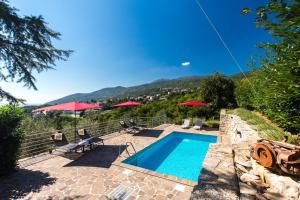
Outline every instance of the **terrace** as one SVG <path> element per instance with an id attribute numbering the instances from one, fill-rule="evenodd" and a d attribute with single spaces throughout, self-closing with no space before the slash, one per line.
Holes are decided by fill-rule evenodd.
<path id="1" fill-rule="evenodd" d="M 105 144 L 104 146 L 99 145 L 96 149 L 82 153 L 72 153 L 67 156 L 52 154 L 46 152 L 19 160 L 20 169 L 12 175 L 0 181 L 0 199 L 42 199 L 109 199 L 110 193 L 119 186 L 129 188 L 132 192 L 127 199 L 199 199 L 204 198 L 225 199 L 238 199 L 237 192 L 238 189 L 233 161 L 232 150 L 228 145 L 226 136 L 220 135 L 218 130 L 205 130 L 197 131 L 192 129 L 184 130 L 179 126 L 167 124 L 167 120 L 160 118 L 153 118 L 149 119 L 139 119 L 142 124 L 142 121 L 152 128 L 146 131 L 136 135 L 126 134 L 121 131 L 117 130 L 117 126 L 113 126 L 111 133 L 102 136 Z M 218 142 L 211 146 L 204 162 L 202 172 L 198 183 L 159 173 L 122 163 L 121 161 L 129 157 L 125 147 L 126 142 L 131 142 L 137 151 L 139 151 L 163 137 L 174 131 L 188 132 L 198 134 L 210 134 L 218 136 Z M 22 157 L 41 151 L 37 145 L 32 152 L 28 151 Z M 98 132 L 110 130 L 102 127 Z M 132 149 L 128 148 L 130 153 L 134 153 Z M 36 143 L 29 142 L 26 146 Z"/>

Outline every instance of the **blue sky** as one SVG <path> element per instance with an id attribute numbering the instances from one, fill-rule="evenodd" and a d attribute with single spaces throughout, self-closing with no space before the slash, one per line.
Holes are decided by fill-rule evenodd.
<path id="1" fill-rule="evenodd" d="M 25 98 L 29 104 L 42 103 L 77 92 L 90 92 L 106 87 L 121 86 L 130 86 L 149 82 L 162 78 L 175 78 L 183 76 L 200 75 L 207 75 L 217 71 L 230 75 L 239 71 L 208 23 L 194 0 L 155 0 L 151 1 L 131 0 L 91 0 L 87 1 L 79 0 L 28 0 L 24 1 L 16 0 L 11 0 L 10 4 L 19 9 L 21 14 L 30 15 L 42 15 L 52 29 L 60 32 L 62 36 L 60 41 L 54 41 L 57 47 L 74 50 L 74 52 L 66 62 L 57 62 L 56 70 L 52 70 L 36 75 L 38 91 L 29 90 L 21 85 L 1 82 L 2 87 L 16 96 Z M 268 40 L 268 35 L 262 30 L 256 28 L 253 22 L 253 16 L 241 16 L 240 11 L 245 7 L 255 7 L 261 4 L 262 0 L 200 0 L 202 5 L 216 26 L 231 50 L 244 69 L 248 70 L 245 65 L 250 59 L 252 54 L 256 52 L 255 44 Z M 181 66 L 181 62 L 190 62 L 189 66 Z"/>

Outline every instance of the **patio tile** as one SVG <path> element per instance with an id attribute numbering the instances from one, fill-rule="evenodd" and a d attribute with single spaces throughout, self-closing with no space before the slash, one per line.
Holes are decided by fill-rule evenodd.
<path id="1" fill-rule="evenodd" d="M 128 157 L 127 153 L 123 150 L 119 157 L 119 150 L 125 142 L 132 142 L 137 151 L 142 149 L 150 144 L 174 131 L 179 131 L 209 134 L 218 134 L 218 131 L 210 131 L 182 130 L 179 126 L 168 126 L 160 133 L 159 137 L 135 136 L 127 134 L 115 134 L 117 137 L 111 137 L 105 141 L 105 146 L 100 146 L 93 151 L 78 156 L 75 160 L 68 158 L 56 156 L 38 163 L 28 166 L 4 180 L 0 180 L 0 188 L 3 187 L 5 192 L 0 194 L 0 199 L 5 199 L 1 197 L 14 197 L 14 199 L 22 198 L 39 199 L 103 199 L 107 200 L 107 195 L 115 188 L 121 184 L 135 189 L 129 199 L 176 199 L 181 200 L 190 199 L 192 193 L 199 192 L 197 186 L 193 187 L 189 186 L 189 181 L 184 180 L 174 177 L 169 180 L 168 176 L 140 168 L 138 171 L 134 166 L 126 168 L 122 165 L 113 164 L 120 162 Z M 225 173 L 232 173 L 232 167 L 230 155 L 231 149 L 219 149 L 220 152 L 212 152 L 206 157 L 221 161 L 217 165 L 215 162 L 207 163 L 218 172 L 218 177 Z M 234 179 L 219 177 L 219 181 L 234 183 Z M 18 191 L 15 195 L 12 195 L 12 191 Z M 198 199 L 195 194 L 192 199 Z M 25 180 L 29 179 L 30 185 Z"/>

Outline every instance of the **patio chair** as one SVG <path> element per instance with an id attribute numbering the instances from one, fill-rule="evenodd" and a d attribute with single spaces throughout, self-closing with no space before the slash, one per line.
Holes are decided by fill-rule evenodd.
<path id="1" fill-rule="evenodd" d="M 104 145 L 104 140 L 101 138 L 95 136 L 91 136 L 87 131 L 86 129 L 79 129 L 77 132 L 79 137 L 81 140 L 78 144 L 82 146 L 82 149 L 84 152 L 84 148 L 87 146 L 89 146 L 91 150 L 92 150 L 94 146 L 100 144 Z"/>
<path id="2" fill-rule="evenodd" d="M 190 128 L 190 120 L 189 119 L 185 119 L 183 125 L 182 123 L 181 128 L 186 129 Z"/>
<path id="3" fill-rule="evenodd" d="M 203 121 L 201 120 L 197 120 L 194 125 L 193 128 L 196 130 L 200 130 L 201 129 L 203 125 Z"/>
<path id="4" fill-rule="evenodd" d="M 55 149 L 62 152 L 67 153 L 74 151 L 75 152 L 82 147 L 80 144 L 76 143 L 69 143 L 66 138 L 64 134 L 59 132 L 56 133 L 51 135 L 51 138 L 54 143 L 54 145 L 53 149 L 48 150 L 51 154 L 54 148 Z"/>
<path id="5" fill-rule="evenodd" d="M 133 118 L 132 117 L 129 121 L 129 122 L 131 126 L 132 127 L 137 126 L 137 125 Z"/>
<path id="6" fill-rule="evenodd" d="M 135 134 L 139 133 L 141 131 L 133 127 L 128 126 L 125 122 L 124 120 L 123 122 L 123 120 L 119 122 L 121 127 L 122 127 L 122 128 L 126 133 Z"/>
<path id="7" fill-rule="evenodd" d="M 146 126 L 142 126 L 137 124 L 134 120 L 134 119 L 131 118 L 129 121 L 130 125 L 131 125 L 130 128 L 135 129 L 141 131 L 146 129 Z"/>

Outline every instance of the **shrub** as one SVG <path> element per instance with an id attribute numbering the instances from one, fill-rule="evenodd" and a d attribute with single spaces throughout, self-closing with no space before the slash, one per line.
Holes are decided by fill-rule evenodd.
<path id="1" fill-rule="evenodd" d="M 19 129 L 21 119 L 23 118 L 24 110 L 18 107 L 11 105 L 0 106 L 0 163 L 0 176 L 6 175 L 14 170 L 18 156 L 21 143 L 22 142 L 23 134 L 20 128 Z"/>

